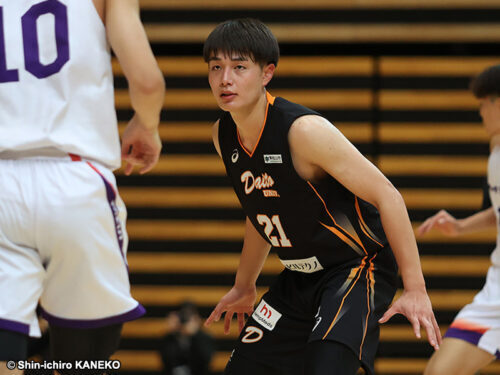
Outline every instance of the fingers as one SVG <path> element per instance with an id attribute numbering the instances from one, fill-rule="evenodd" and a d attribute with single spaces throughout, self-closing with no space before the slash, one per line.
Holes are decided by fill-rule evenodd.
<path id="1" fill-rule="evenodd" d="M 143 162 L 144 166 L 140 169 L 139 173 L 142 174 L 144 174 L 150 171 L 156 164 L 158 162 L 159 156 L 155 154 L 156 155 L 148 155 L 148 156 L 144 158 Z"/>
<path id="2" fill-rule="evenodd" d="M 417 229 L 417 234 L 420 236 L 424 235 L 434 227 L 436 223 L 441 217 L 441 211 L 435 215 L 432 216 L 425 220 L 423 224 Z"/>
<path id="3" fill-rule="evenodd" d="M 428 341 L 432 347 L 433 346 L 435 350 L 439 350 L 438 338 L 438 334 L 435 330 L 435 328 L 432 323 L 429 319 L 423 319 L 422 322 L 426 331 L 428 340 Z"/>
<path id="4" fill-rule="evenodd" d="M 219 307 L 219 305 L 217 305 L 210 315 L 206 320 L 204 324 L 207 327 L 215 321 L 219 321 L 221 316 L 222 312 Z"/>
<path id="5" fill-rule="evenodd" d="M 417 229 L 417 236 L 421 236 L 425 234 L 435 227 L 439 229 L 447 224 L 452 222 L 454 218 L 445 210 L 440 210 L 438 213 L 430 217 L 423 222 Z"/>
<path id="6" fill-rule="evenodd" d="M 135 166 L 142 166 L 138 173 L 143 174 L 149 172 L 156 164 L 159 158 L 159 156 L 155 154 L 148 154 L 136 152 L 134 152 L 134 148 L 131 153 L 121 157 L 127 163 L 124 172 L 126 175 L 130 175 L 133 170 Z"/>
<path id="7" fill-rule="evenodd" d="M 387 310 L 382 317 L 382 318 L 379 319 L 379 323 L 383 324 L 384 323 L 385 323 L 394 315 L 398 313 L 398 312 L 394 306 L 393 306 Z"/>
<path id="8" fill-rule="evenodd" d="M 436 320 L 434 314 L 432 317 L 432 322 L 434 330 L 436 333 L 438 348 L 442 343 L 442 338 L 440 329 L 438 324 Z"/>
<path id="9" fill-rule="evenodd" d="M 134 166 L 132 163 L 126 162 L 125 170 L 124 171 L 125 175 L 129 176 L 132 173 Z"/>
<path id="10" fill-rule="evenodd" d="M 225 315 L 224 322 L 224 334 L 226 334 L 226 335 L 230 333 L 230 329 L 232 318 L 234 314 L 234 312 L 232 311 L 227 311 Z"/>
<path id="11" fill-rule="evenodd" d="M 431 223 L 434 217 L 434 216 L 425 220 L 417 229 L 417 236 L 422 236 L 428 232 L 431 228 L 432 227 Z"/>
<path id="12" fill-rule="evenodd" d="M 433 333 L 435 338 L 434 345 L 431 343 L 432 346 L 437 350 L 438 350 L 440 345 L 441 345 L 442 341 L 441 333 L 438 325 L 434 315 L 432 315 L 430 325 L 430 329 L 431 329 Z"/>
<path id="13" fill-rule="evenodd" d="M 238 332 L 240 333 L 244 327 L 245 323 L 245 319 L 244 315 L 246 315 L 243 313 L 237 313 L 238 325 L 239 330 Z"/>
<path id="14" fill-rule="evenodd" d="M 415 336 L 420 339 L 421 338 L 420 327 L 420 323 L 418 318 L 412 317 L 408 317 L 409 320 L 412 325 L 414 332 Z"/>

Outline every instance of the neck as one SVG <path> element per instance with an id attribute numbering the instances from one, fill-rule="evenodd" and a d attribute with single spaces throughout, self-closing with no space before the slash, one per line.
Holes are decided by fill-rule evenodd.
<path id="1" fill-rule="evenodd" d="M 252 150 L 259 138 L 266 116 L 267 100 L 265 91 L 264 94 L 259 96 L 256 102 L 252 104 L 248 107 L 238 112 L 231 112 L 231 117 L 237 126 L 239 135 L 241 141 L 247 149 Z"/>

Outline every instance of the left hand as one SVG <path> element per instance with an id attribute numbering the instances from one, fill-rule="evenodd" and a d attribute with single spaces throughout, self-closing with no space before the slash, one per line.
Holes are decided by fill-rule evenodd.
<path id="1" fill-rule="evenodd" d="M 378 323 L 385 323 L 394 315 L 399 313 L 404 315 L 409 321 L 412 324 L 414 332 L 417 338 L 421 338 L 420 329 L 422 325 L 425 328 L 430 345 L 434 347 L 435 350 L 438 350 L 442 340 L 438 324 L 437 323 L 432 308 L 430 300 L 425 290 L 411 291 L 404 290 L 403 294 L 401 296 L 385 313 Z"/>

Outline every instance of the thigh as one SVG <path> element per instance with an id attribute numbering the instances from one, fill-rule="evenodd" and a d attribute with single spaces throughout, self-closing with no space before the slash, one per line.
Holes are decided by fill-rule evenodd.
<path id="1" fill-rule="evenodd" d="M 43 316 L 52 324 L 76 328 L 97 328 L 104 324 L 119 323 L 137 318 L 143 314 L 144 310 L 131 296 L 126 257 L 127 239 L 125 229 L 125 208 L 118 194 L 115 181 L 111 171 L 99 166 L 83 162 L 62 162 L 46 163 L 44 171 L 39 176 L 45 187 L 43 191 L 44 201 L 40 203 L 40 216 L 39 225 L 44 234 L 38 240 L 40 251 L 47 261 L 47 278 L 40 302 Z"/>
<path id="2" fill-rule="evenodd" d="M 25 248 L 16 244 L 7 242 L 0 232 L 0 296 L 0 329 L 21 333 L 25 335 L 40 337 L 40 330 L 36 313 L 36 308 L 41 294 L 45 275 L 45 271 L 35 249 Z"/>
<path id="3" fill-rule="evenodd" d="M 237 358 L 241 357 L 256 362 L 274 369 L 275 373 L 282 371 L 286 374 L 302 374 L 304 363 L 304 352 L 309 335 L 314 323 L 314 316 L 300 316 L 293 309 L 281 304 L 280 300 L 275 297 L 272 292 L 268 292 L 263 297 L 252 315 L 247 322 L 239 337 L 234 353 Z"/>
<path id="4" fill-rule="evenodd" d="M 395 286 L 391 280 L 376 271 L 371 260 L 365 259 L 358 266 L 336 273 L 325 283 L 321 297 L 320 305 L 316 317 L 316 323 L 311 333 L 309 341 L 328 340 L 341 343 L 350 349 L 360 361 L 368 374 L 374 374 L 374 362 L 379 340 L 379 319 L 392 301 L 395 291 Z"/>
<path id="5" fill-rule="evenodd" d="M 360 360 L 350 348 L 339 342 L 324 340 L 311 342 L 307 345 L 306 354 L 305 374 L 310 375 L 355 375 L 360 366 Z"/>
<path id="6" fill-rule="evenodd" d="M 35 311 L 40 296 L 45 276 L 45 271 L 35 243 L 35 198 L 37 187 L 33 182 L 30 174 L 32 167 L 31 163 L 24 161 L 0 160 L 0 302 L 0 329 L 7 330 L 33 336 L 41 336 Z"/>
<path id="7" fill-rule="evenodd" d="M 493 361 L 495 356 L 466 341 L 460 339 L 447 337 L 443 341 L 438 351 L 435 351 L 427 365 L 424 375 L 439 375 L 443 374 L 466 375 L 473 375 L 478 371 Z"/>

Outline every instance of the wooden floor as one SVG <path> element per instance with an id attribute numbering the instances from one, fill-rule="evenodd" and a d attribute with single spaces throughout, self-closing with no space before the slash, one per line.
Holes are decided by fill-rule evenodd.
<path id="1" fill-rule="evenodd" d="M 226 177 L 222 163 L 211 144 L 211 125 L 218 117 L 218 109 L 207 84 L 206 67 L 201 56 L 202 42 L 214 25 L 227 18 L 255 16 L 269 24 L 281 42 L 282 56 L 275 77 L 268 88 L 271 94 L 299 102 L 323 113 L 387 176 L 403 195 L 414 227 L 442 207 L 461 218 L 480 209 L 489 146 L 477 112 L 478 103 L 468 91 L 469 79 L 488 66 L 499 63 L 498 43 L 500 39 L 500 1 L 492 0 L 376 0 L 312 0 L 308 1 L 274 0 L 244 2 L 233 0 L 141 0 L 142 18 L 168 85 L 160 129 L 163 146 L 162 156 L 156 168 L 145 176 L 116 174 L 121 195 L 128 207 L 129 259 L 132 294 L 149 310 L 145 318 L 125 324 L 121 347 L 115 357 L 122 361 L 122 373 L 129 375 L 160 375 L 161 362 L 157 349 L 166 330 L 164 317 L 186 299 L 196 302 L 205 318 L 233 282 L 243 235 L 244 216 Z M 434 232 L 418 241 L 427 287 L 443 334 L 459 309 L 470 301 L 483 284 L 495 238 L 495 231 L 487 231 L 450 240 Z M 396 317 L 382 327 L 376 370 L 378 375 L 421 375 L 432 350 L 424 341 L 416 339 L 404 318 Z M 234 332 L 226 336 L 219 322 L 208 330 L 216 339 L 218 349 L 211 366 L 213 374 L 221 374 L 236 339 Z M 131 113 L 126 81 L 117 61 L 113 61 L 118 119 L 122 132 Z M 260 296 L 282 267 L 275 255 L 270 255 L 257 284 Z M 493 363 L 480 374 L 500 374 L 500 364 Z"/>

